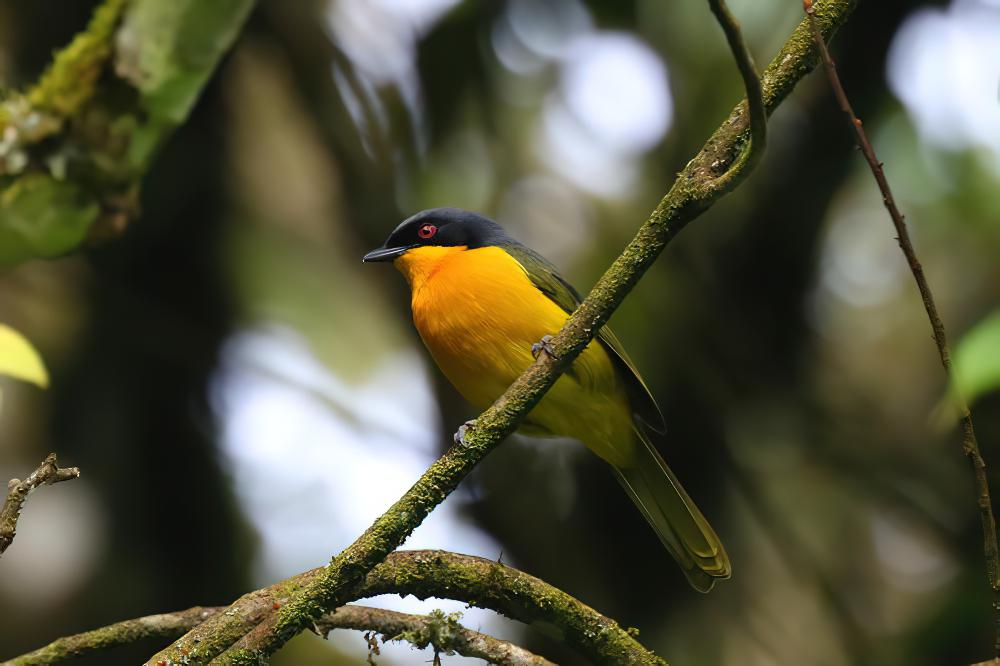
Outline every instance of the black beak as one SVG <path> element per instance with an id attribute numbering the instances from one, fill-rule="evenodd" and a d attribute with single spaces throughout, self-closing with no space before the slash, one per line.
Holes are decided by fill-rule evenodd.
<path id="1" fill-rule="evenodd" d="M 377 248 L 366 254 L 362 259 L 363 262 L 387 262 L 392 261 L 415 246 L 404 246 L 389 248 L 383 247 Z"/>

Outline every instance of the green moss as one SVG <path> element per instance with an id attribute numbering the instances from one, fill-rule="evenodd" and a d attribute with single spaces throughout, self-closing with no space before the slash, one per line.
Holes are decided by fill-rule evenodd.
<path id="1" fill-rule="evenodd" d="M 260 666 L 268 663 L 267 655 L 244 649 L 232 651 L 228 655 L 228 663 L 238 666 Z"/>
<path id="2" fill-rule="evenodd" d="M 431 646 L 435 647 L 435 651 L 450 655 L 454 654 L 460 643 L 464 642 L 463 628 L 460 622 L 462 616 L 461 612 L 446 613 L 439 609 L 434 609 L 427 615 L 425 621 L 418 629 L 408 630 L 385 639 L 391 641 L 406 641 L 421 649 Z"/>
<path id="3" fill-rule="evenodd" d="M 53 61 L 35 86 L 30 89 L 25 97 L 34 109 L 55 114 L 64 118 L 72 115 L 93 95 L 105 64 L 113 52 L 112 38 L 123 10 L 129 0 L 107 0 L 95 12 L 85 31 L 77 35 L 71 43 L 56 54 Z"/>
<path id="4" fill-rule="evenodd" d="M 176 613 L 150 616 L 121 622 L 99 629 L 71 636 L 63 637 L 40 649 L 4 662 L 5 666 L 40 666 L 57 663 L 123 645 L 134 643 L 141 640 L 154 638 L 168 640 L 181 636 L 187 630 L 199 624 L 207 617 L 219 611 L 219 609 L 196 607 Z"/>
<path id="5" fill-rule="evenodd" d="M 489 560 L 439 551 L 395 552 L 369 574 L 362 588 L 352 592 L 351 597 L 369 596 L 389 593 L 412 594 L 420 598 L 450 598 L 495 610 L 528 625 L 547 628 L 547 633 L 566 643 L 593 663 L 663 664 L 662 660 L 647 650 L 612 620 L 601 615 L 576 599 L 532 576 Z"/>

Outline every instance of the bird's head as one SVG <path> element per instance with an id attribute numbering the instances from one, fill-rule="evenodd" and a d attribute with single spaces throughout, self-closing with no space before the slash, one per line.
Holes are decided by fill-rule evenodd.
<path id="1" fill-rule="evenodd" d="M 506 237 L 501 227 L 495 222 L 476 213 L 456 208 L 436 208 L 420 212 L 402 222 L 389 236 L 383 245 L 366 254 L 363 258 L 363 262 L 379 262 L 394 261 L 412 252 L 416 254 L 437 254 L 491 246 L 502 242 Z M 441 248 L 422 253 L 421 248 Z"/>

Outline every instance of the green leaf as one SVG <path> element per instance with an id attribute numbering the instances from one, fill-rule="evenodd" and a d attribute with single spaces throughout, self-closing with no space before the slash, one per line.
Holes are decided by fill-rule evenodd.
<path id="1" fill-rule="evenodd" d="M 66 253 L 81 243 L 92 223 L 98 218 L 99 207 L 95 200 L 78 186 L 70 182 L 57 180 L 47 175 L 38 173 L 24 175 L 0 194 L 0 267 L 13 265 L 28 258 L 52 258 Z"/>
<path id="2" fill-rule="evenodd" d="M 43 388 L 48 386 L 48 374 L 38 353 L 32 345 L 18 332 L 6 325 L 0 323 L 0 375 L 7 375 L 15 378 L 33 383 Z"/>
<path id="3" fill-rule="evenodd" d="M 130 159 L 134 166 L 142 168 L 147 165 L 158 145 L 171 129 L 184 121 L 219 61 L 235 40 L 254 5 L 253 0 L 170 0 L 131 0 L 117 39 L 116 72 L 139 90 L 147 123 L 137 131 L 138 136 L 130 148 Z"/>
<path id="4" fill-rule="evenodd" d="M 983 395 L 1000 388 L 1000 310 L 994 312 L 978 323 L 963 336 L 956 347 L 953 358 L 954 368 L 954 387 L 970 404 Z"/>
<path id="5" fill-rule="evenodd" d="M 178 124 L 184 121 L 222 56 L 232 46 L 253 6 L 253 0 L 174 0 L 168 3 L 157 0 L 132 0 L 119 33 L 116 71 L 140 90 L 146 111 L 158 122 Z"/>

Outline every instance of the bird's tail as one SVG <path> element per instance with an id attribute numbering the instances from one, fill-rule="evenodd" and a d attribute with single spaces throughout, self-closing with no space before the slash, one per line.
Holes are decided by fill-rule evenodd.
<path id="1" fill-rule="evenodd" d="M 723 546 L 717 535 L 644 433 L 637 428 L 638 440 L 633 458 L 628 467 L 612 466 L 620 483 L 647 520 L 666 548 L 683 569 L 691 585 L 700 592 L 708 592 L 713 587 L 715 580 L 729 578 L 731 574 L 730 562 Z"/>

